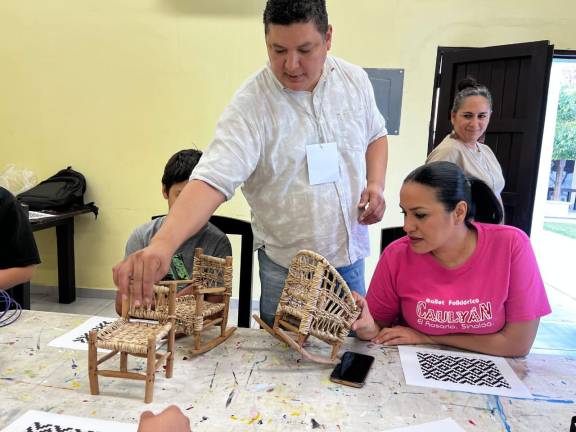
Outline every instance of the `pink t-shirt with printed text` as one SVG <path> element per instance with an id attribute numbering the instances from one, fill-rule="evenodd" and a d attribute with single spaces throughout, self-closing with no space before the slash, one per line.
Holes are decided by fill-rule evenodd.
<path id="1" fill-rule="evenodd" d="M 472 255 L 464 264 L 452 269 L 444 268 L 430 253 L 420 254 L 413 252 L 409 239 L 405 237 L 394 242 L 387 247 L 381 256 L 370 285 L 366 299 L 374 319 L 391 324 L 399 321 L 425 334 L 436 335 L 459 333 L 488 334 L 498 332 L 508 322 L 529 321 L 551 313 L 543 283 L 529 239 L 521 230 L 509 226 L 474 223 L 478 236 L 476 248 Z"/>

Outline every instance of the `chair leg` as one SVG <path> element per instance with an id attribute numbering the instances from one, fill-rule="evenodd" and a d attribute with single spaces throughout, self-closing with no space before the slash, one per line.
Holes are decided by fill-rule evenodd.
<path id="1" fill-rule="evenodd" d="M 225 335 L 227 327 L 228 316 L 228 312 L 226 311 L 223 312 L 222 321 L 220 325 L 221 330 L 220 332 L 222 337 Z"/>
<path id="2" fill-rule="evenodd" d="M 168 335 L 168 342 L 167 346 L 168 356 L 166 360 L 166 378 L 171 378 L 173 374 L 174 356 L 175 334 L 175 330 L 173 326 Z"/>
<path id="3" fill-rule="evenodd" d="M 301 347 L 303 347 L 304 344 L 307 339 L 307 337 L 308 335 L 299 334 L 298 339 L 298 345 Z"/>
<path id="4" fill-rule="evenodd" d="M 121 352 L 120 355 L 120 370 L 123 372 L 127 372 L 127 364 L 128 354 L 125 352 Z"/>
<path id="5" fill-rule="evenodd" d="M 199 350 L 201 345 L 201 332 L 194 330 L 194 344 L 195 350 Z"/>
<path id="6" fill-rule="evenodd" d="M 89 375 L 90 391 L 92 395 L 99 395 L 99 386 L 97 370 L 98 367 L 97 362 L 97 349 L 96 345 L 97 335 L 97 331 L 95 330 L 89 332 L 88 360 L 89 370 Z"/>
<path id="7" fill-rule="evenodd" d="M 253 314 L 253 316 L 252 316 L 262 329 L 266 330 L 269 334 L 281 340 L 282 340 L 274 331 L 274 329 L 264 322 L 257 314 Z"/>
<path id="8" fill-rule="evenodd" d="M 339 351 L 341 347 L 341 343 L 339 342 L 337 342 L 333 345 L 331 355 L 331 360 L 336 361 L 338 357 L 337 356 Z"/>
<path id="9" fill-rule="evenodd" d="M 147 359 L 146 377 L 145 392 L 145 396 L 144 403 L 151 403 L 153 399 L 153 392 L 155 376 L 155 369 L 156 353 L 155 338 L 151 336 L 148 340 Z"/>
<path id="10" fill-rule="evenodd" d="M 329 364 L 338 364 L 341 360 L 334 360 L 327 357 L 317 355 L 309 353 L 307 350 L 299 345 L 280 327 L 272 329 L 278 338 L 286 343 L 291 347 L 303 355 L 303 357 L 307 359 L 318 363 Z"/>

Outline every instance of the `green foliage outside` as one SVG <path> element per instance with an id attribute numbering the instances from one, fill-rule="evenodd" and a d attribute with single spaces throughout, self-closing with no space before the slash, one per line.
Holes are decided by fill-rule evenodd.
<path id="1" fill-rule="evenodd" d="M 570 238 L 576 239 L 576 224 L 556 223 L 548 222 L 544 222 L 544 229 L 548 231 L 554 232 Z"/>
<path id="2" fill-rule="evenodd" d="M 566 84 L 561 87 L 558 106 L 557 118 L 552 158 L 554 160 L 576 160 L 576 86 L 568 84 Z"/>
<path id="3" fill-rule="evenodd" d="M 553 148 L 552 159 L 559 161 L 556 170 L 556 175 L 553 196 L 553 200 L 558 200 L 560 195 L 560 188 L 566 160 L 576 160 L 576 83 L 572 81 L 568 81 L 567 83 L 563 84 L 560 90 L 555 133 Z"/>

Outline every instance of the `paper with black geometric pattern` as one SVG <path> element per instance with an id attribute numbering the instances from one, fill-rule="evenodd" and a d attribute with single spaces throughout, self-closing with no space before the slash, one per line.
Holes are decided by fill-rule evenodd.
<path id="1" fill-rule="evenodd" d="M 459 356 L 441 355 L 430 353 L 417 352 L 417 356 L 419 364 L 425 379 L 429 379 L 464 384 L 470 384 L 478 386 L 482 386 L 511 388 L 505 377 L 501 374 L 494 361 L 477 358 L 464 358 Z"/>
<path id="2" fill-rule="evenodd" d="M 1 432 L 137 432 L 138 425 L 134 423 L 125 423 L 89 418 L 61 415 L 47 412 L 30 410 L 5 428 Z"/>
<path id="3" fill-rule="evenodd" d="M 78 350 L 88 350 L 88 333 L 93 329 L 99 330 L 101 329 L 110 323 L 114 322 L 117 318 L 100 317 L 96 316 L 90 318 L 83 323 L 73 329 L 51 341 L 47 346 Z M 98 349 L 99 352 L 107 352 L 108 350 Z"/>
<path id="4" fill-rule="evenodd" d="M 413 385 L 476 393 L 513 397 L 532 398 L 531 393 L 517 376 L 504 358 L 472 353 L 427 349 L 400 345 L 399 350 L 404 376 L 408 385 Z"/>

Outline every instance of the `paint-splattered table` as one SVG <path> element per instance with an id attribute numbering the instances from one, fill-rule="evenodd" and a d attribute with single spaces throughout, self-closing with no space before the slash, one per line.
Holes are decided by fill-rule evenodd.
<path id="1" fill-rule="evenodd" d="M 193 431 L 296 430 L 370 431 L 386 429 L 451 417 L 468 431 L 567 431 L 570 417 L 576 413 L 576 357 L 532 355 L 509 362 L 537 399 L 523 400 L 406 386 L 397 349 L 378 346 L 349 338 L 346 349 L 375 355 L 376 359 L 364 388 L 358 390 L 329 382 L 330 367 L 301 361 L 299 355 L 263 331 L 240 329 L 224 344 L 199 357 L 191 357 L 187 352 L 189 339 L 179 339 L 173 379 L 166 379 L 163 373 L 157 373 L 153 404 L 143 404 L 144 389 L 143 382 L 100 377 L 101 396 L 90 396 L 87 372 L 87 352 L 47 347 L 48 342 L 84 322 L 87 316 L 32 311 L 25 311 L 17 322 L 0 330 L 0 430 L 29 409 L 126 422 L 136 422 L 143 409 L 158 411 L 170 403 L 178 404 L 190 418 Z M 129 368 L 143 368 L 143 359 L 130 359 Z M 329 348 L 318 345 L 317 349 L 327 354 Z"/>

